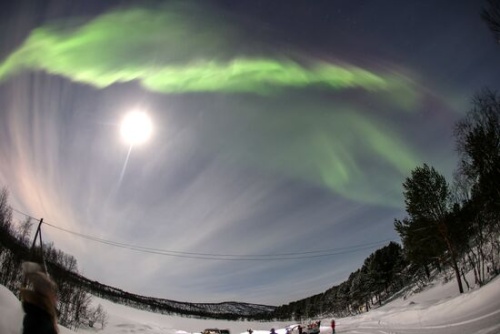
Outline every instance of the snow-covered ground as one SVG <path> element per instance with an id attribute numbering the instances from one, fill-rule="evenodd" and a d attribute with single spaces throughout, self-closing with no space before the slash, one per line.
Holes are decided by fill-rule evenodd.
<path id="1" fill-rule="evenodd" d="M 411 334 L 446 333 L 489 334 L 500 333 L 500 276 L 483 287 L 459 296 L 455 281 L 444 284 L 436 283 L 424 291 L 407 298 L 396 299 L 382 307 L 354 317 L 336 319 L 337 325 L 336 333 L 372 333 L 385 334 L 394 333 Z M 247 329 L 252 328 L 255 334 L 268 334 L 271 328 L 275 328 L 278 334 L 285 334 L 285 327 L 292 325 L 292 322 L 242 322 L 192 319 L 183 317 L 162 315 L 138 310 L 94 297 L 93 303 L 102 305 L 109 316 L 109 322 L 104 329 L 82 328 L 77 331 L 81 333 L 116 334 L 126 333 L 167 334 L 197 333 L 208 327 L 229 328 L 232 334 L 245 333 Z M 6 287 L 0 286 L 0 334 L 20 334 L 23 314 L 18 300 Z M 332 318 L 322 319 L 321 334 L 331 334 L 330 322 Z M 74 332 L 60 326 L 60 334 L 70 334 Z"/>

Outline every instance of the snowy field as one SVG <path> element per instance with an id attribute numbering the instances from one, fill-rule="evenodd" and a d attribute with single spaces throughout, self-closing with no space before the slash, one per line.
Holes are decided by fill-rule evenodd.
<path id="1" fill-rule="evenodd" d="M 439 333 L 496 334 L 500 333 L 500 277 L 497 278 L 482 288 L 470 291 L 462 295 L 458 294 L 456 284 L 453 280 L 446 284 L 436 283 L 424 291 L 407 298 L 396 299 L 382 307 L 354 317 L 336 319 L 337 325 L 336 333 L 418 334 Z M 285 334 L 285 327 L 292 325 L 292 322 L 241 322 L 210 320 L 203 320 L 157 314 L 134 309 L 97 298 L 93 298 L 93 304 L 101 304 L 109 315 L 109 322 L 104 329 L 80 328 L 77 333 L 119 334 L 123 333 L 170 334 L 198 333 L 207 327 L 230 328 L 232 334 L 245 333 L 248 328 L 252 328 L 255 334 L 268 334 L 270 329 L 274 327 L 278 334 Z M 0 286 L 0 334 L 20 334 L 23 314 L 19 301 L 6 287 Z M 321 334 L 331 334 L 330 322 L 331 318 L 322 319 Z M 75 333 L 60 326 L 60 334 Z"/>

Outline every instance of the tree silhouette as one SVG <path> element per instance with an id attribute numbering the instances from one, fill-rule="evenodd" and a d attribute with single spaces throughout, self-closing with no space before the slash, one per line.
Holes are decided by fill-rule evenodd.
<path id="1" fill-rule="evenodd" d="M 488 8 L 484 8 L 481 12 L 481 17 L 487 24 L 489 28 L 492 32 L 496 40 L 500 45 L 500 0 L 488 0 Z"/>
<path id="2" fill-rule="evenodd" d="M 402 237 L 405 248 L 410 247 L 416 247 L 419 251 L 430 246 L 434 243 L 441 246 L 447 253 L 434 255 L 447 255 L 450 263 L 455 273 L 460 293 L 464 293 L 458 265 L 459 258 L 457 252 L 459 248 L 454 236 L 461 234 L 453 230 L 458 228 L 450 218 L 451 212 L 451 196 L 446 179 L 432 167 L 425 164 L 423 166 L 415 168 L 403 184 L 406 208 L 409 218 L 402 220 L 405 222 L 401 224 L 396 222 L 395 227 Z M 412 239 L 412 243 L 407 242 Z"/>

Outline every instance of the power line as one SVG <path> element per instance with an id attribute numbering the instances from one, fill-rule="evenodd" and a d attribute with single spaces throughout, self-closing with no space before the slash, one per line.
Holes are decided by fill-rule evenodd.
<path id="1" fill-rule="evenodd" d="M 367 244 L 338 248 L 334 250 L 321 250 L 308 252 L 296 253 L 268 254 L 245 255 L 227 254 L 199 253 L 168 250 L 147 247 L 118 242 L 91 236 L 72 231 L 44 222 L 44 224 L 57 229 L 80 237 L 88 240 L 116 247 L 140 252 L 175 257 L 198 259 L 215 260 L 248 261 L 262 261 L 285 260 L 291 260 L 306 259 L 332 256 L 351 253 L 369 249 L 386 242 L 391 239 Z M 324 253 L 312 255 L 309 253 Z"/>
<path id="2" fill-rule="evenodd" d="M 34 217 L 19 210 L 14 208 L 14 207 L 11 206 L 10 208 L 14 211 L 23 215 L 30 218 L 31 219 L 38 221 L 39 221 L 41 220 Z"/>
<path id="3" fill-rule="evenodd" d="M 247 255 L 243 254 L 225 254 L 209 253 L 187 252 L 154 248 L 120 242 L 88 235 L 63 228 L 43 221 L 43 224 L 66 233 L 88 240 L 115 247 L 139 252 L 174 257 L 210 260 L 250 261 L 264 261 L 287 260 L 295 260 L 315 258 L 326 257 L 352 253 L 373 248 L 375 246 L 383 244 L 389 241 L 393 241 L 393 239 L 387 239 L 374 242 L 330 249 L 299 252 L 284 253 Z M 21 211 L 11 208 L 14 210 L 33 219 L 39 220 Z"/>

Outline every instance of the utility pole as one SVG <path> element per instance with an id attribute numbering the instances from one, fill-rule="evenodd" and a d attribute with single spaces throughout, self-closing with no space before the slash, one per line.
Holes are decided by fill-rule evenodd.
<path id="1" fill-rule="evenodd" d="M 35 246 L 37 239 L 38 238 L 40 245 L 40 249 L 43 265 L 44 272 L 47 274 L 47 269 L 46 264 L 43 258 L 43 243 L 42 239 L 41 226 L 43 222 L 43 218 L 41 218 L 38 225 L 30 250 L 31 256 L 31 260 L 35 259 L 34 258 Z M 25 276 L 23 280 L 23 286 L 27 286 L 27 277 Z"/>

